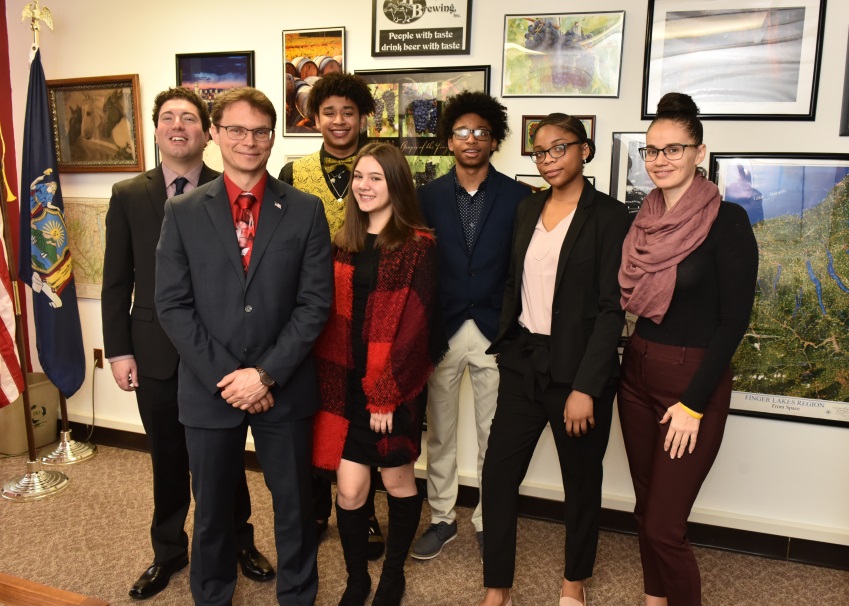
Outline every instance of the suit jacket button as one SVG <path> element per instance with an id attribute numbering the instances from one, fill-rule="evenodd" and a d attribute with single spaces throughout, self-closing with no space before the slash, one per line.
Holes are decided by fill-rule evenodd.
<path id="1" fill-rule="evenodd" d="M 245 311 L 245 312 L 249 313 L 252 312 L 252 308 L 253 309 L 251 305 L 246 305 L 244 309 Z"/>
<path id="2" fill-rule="evenodd" d="M 559 313 L 559 308 L 555 308 L 553 311 L 554 315 L 558 315 Z"/>

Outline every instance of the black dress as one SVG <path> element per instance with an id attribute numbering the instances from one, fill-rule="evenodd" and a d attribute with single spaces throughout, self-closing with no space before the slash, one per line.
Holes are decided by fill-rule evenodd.
<path id="1" fill-rule="evenodd" d="M 344 459 L 373 467 L 391 467 L 404 465 L 411 461 L 405 457 L 400 457 L 398 453 L 381 455 L 377 443 L 383 435 L 370 429 L 371 414 L 366 407 L 367 401 L 361 384 L 366 372 L 367 344 L 364 338 L 364 330 L 368 299 L 376 283 L 380 250 L 375 248 L 376 234 L 367 234 L 363 250 L 353 255 L 354 266 L 351 335 L 353 370 L 349 375 L 346 397 L 346 418 L 350 423 L 342 455 Z M 393 432 L 388 435 L 408 435 L 411 423 L 420 429 L 413 434 L 420 436 L 421 418 L 412 418 L 407 408 L 399 407 L 393 415 Z M 419 405 L 414 408 L 422 412 L 426 403 L 427 393 L 426 388 L 417 398 Z"/>

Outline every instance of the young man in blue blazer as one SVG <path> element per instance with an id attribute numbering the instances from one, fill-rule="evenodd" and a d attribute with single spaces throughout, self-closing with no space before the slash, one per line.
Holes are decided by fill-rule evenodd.
<path id="1" fill-rule="evenodd" d="M 506 109 L 499 101 L 485 93 L 465 91 L 449 99 L 445 107 L 439 135 L 455 156 L 455 167 L 446 175 L 420 188 L 418 194 L 426 221 L 436 231 L 441 301 L 450 349 L 429 380 L 427 413 L 428 425 L 427 479 L 428 499 L 432 512 L 431 525 L 412 547 L 411 556 L 422 561 L 436 557 L 444 545 L 455 538 L 457 531 L 455 507 L 458 492 L 457 431 L 460 382 L 468 368 L 473 389 L 478 451 L 477 476 L 479 487 L 490 427 L 496 404 L 499 374 L 494 357 L 485 353 L 496 334 L 509 262 L 514 219 L 519 202 L 531 192 L 529 187 L 498 172 L 490 163 L 490 158 L 509 132 Z M 482 553 L 482 507 L 480 501 L 471 517 Z"/>

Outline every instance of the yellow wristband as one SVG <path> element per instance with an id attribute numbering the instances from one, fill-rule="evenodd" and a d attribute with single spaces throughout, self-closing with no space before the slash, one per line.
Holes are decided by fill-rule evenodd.
<path id="1" fill-rule="evenodd" d="M 682 403 L 679 402 L 680 405 L 685 412 L 691 416 L 696 419 L 702 419 L 703 417 L 703 413 L 699 413 L 690 409 Z"/>

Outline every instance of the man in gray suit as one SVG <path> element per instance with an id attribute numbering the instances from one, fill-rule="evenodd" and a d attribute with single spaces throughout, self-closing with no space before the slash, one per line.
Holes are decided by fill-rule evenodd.
<path id="1" fill-rule="evenodd" d="M 188 457 L 184 429 L 178 419 L 177 392 L 178 355 L 159 323 L 154 310 L 155 249 L 158 241 L 167 198 L 193 189 L 216 178 L 220 174 L 203 164 L 203 153 L 209 139 L 210 119 L 206 103 L 194 92 L 185 88 L 171 88 L 158 94 L 154 101 L 153 117 L 156 141 L 160 151 L 161 165 L 134 178 L 114 184 L 106 221 L 107 232 L 101 300 L 103 334 L 106 354 L 116 383 L 125 391 L 135 392 L 151 455 L 154 509 L 150 533 L 155 559 L 129 590 L 130 598 L 146 599 L 165 589 L 172 574 L 188 564 L 188 539 L 184 526 L 191 500 Z M 274 570 L 254 546 L 253 528 L 248 522 L 251 512 L 247 483 L 242 471 L 239 481 L 234 519 L 236 527 L 238 556 L 245 576 L 261 582 L 274 578 Z"/>
<path id="2" fill-rule="evenodd" d="M 157 253 L 155 304 L 163 327 L 180 354 L 179 420 L 185 425 L 194 495 L 196 501 L 190 582 L 195 603 L 204 606 L 231 605 L 236 582 L 234 499 L 248 426 L 273 499 L 275 536 L 278 557 L 277 591 L 279 605 L 313 604 L 317 592 L 316 539 L 311 512 L 310 472 L 312 417 L 317 405 L 317 387 L 311 350 L 328 316 L 333 289 L 329 231 L 321 201 L 271 177 L 265 169 L 274 140 L 277 113 L 269 99 L 258 90 L 248 87 L 222 92 L 212 109 L 212 137 L 221 149 L 225 173 L 212 182 L 168 201 Z"/>

